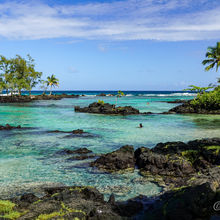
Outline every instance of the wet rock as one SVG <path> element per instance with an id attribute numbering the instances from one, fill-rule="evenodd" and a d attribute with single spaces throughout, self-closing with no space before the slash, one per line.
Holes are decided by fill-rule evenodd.
<path id="1" fill-rule="evenodd" d="M 59 95 L 29 95 L 31 96 L 26 95 L 18 96 L 20 95 L 6 96 L 0 96 L 0 103 L 24 103 L 39 100 L 59 100 L 63 98 L 77 98 L 80 96 L 78 95 L 73 95 L 75 94 L 70 95 L 66 94 L 63 94 Z"/>
<path id="2" fill-rule="evenodd" d="M 81 129 L 76 129 L 78 130 L 73 130 L 72 133 L 75 134 L 81 134 L 86 133 Z"/>
<path id="3" fill-rule="evenodd" d="M 21 129 L 21 126 L 20 125 L 16 126 L 12 126 L 8 124 L 4 125 L 6 126 L 0 125 L 0 130 L 8 130 L 17 129 Z"/>
<path id="4" fill-rule="evenodd" d="M 59 154 L 85 154 L 92 153 L 92 151 L 86 148 L 80 148 L 75 150 L 67 149 L 63 149 L 57 152 Z"/>
<path id="5" fill-rule="evenodd" d="M 84 154 L 82 155 L 74 156 L 67 159 L 70 160 L 83 160 L 90 159 L 96 157 L 96 155 L 94 154 L 86 155 L 88 154 Z"/>
<path id="6" fill-rule="evenodd" d="M 127 171 L 134 171 L 135 160 L 134 157 L 134 150 L 133 146 L 127 145 L 126 145 L 117 150 L 107 154 L 103 155 L 93 162 L 92 161 L 91 166 L 96 167 L 102 170 L 104 170 L 108 172 Z"/>
<path id="7" fill-rule="evenodd" d="M 178 100 L 166 101 L 168 103 L 186 103 L 190 100 L 176 99 Z"/>
<path id="8" fill-rule="evenodd" d="M 184 114 L 190 113 L 191 114 L 220 114 L 220 109 L 212 108 L 214 109 L 209 108 L 209 109 L 204 108 L 200 108 L 193 106 L 190 102 L 192 101 L 190 100 L 188 101 L 186 101 L 186 102 L 171 109 L 168 112 L 164 112 L 164 114 L 171 114 L 175 113 Z"/>
<path id="9" fill-rule="evenodd" d="M 128 115 L 141 114 L 138 109 L 136 109 L 130 106 L 120 107 L 115 107 L 115 105 L 112 105 L 108 103 L 103 103 L 105 104 L 94 102 L 87 107 L 83 107 L 75 106 L 75 111 L 78 112 L 92 113 L 99 114 L 106 114 L 123 115 Z"/>
<path id="10" fill-rule="evenodd" d="M 106 96 L 106 94 L 105 93 L 101 93 L 97 95 L 95 96 Z"/>

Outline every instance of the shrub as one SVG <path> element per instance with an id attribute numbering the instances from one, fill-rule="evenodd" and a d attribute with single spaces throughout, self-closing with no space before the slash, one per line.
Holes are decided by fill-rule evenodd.
<path id="1" fill-rule="evenodd" d="M 102 100 L 98 100 L 98 102 L 99 104 L 104 105 L 104 101 Z"/>
<path id="2" fill-rule="evenodd" d="M 195 108 L 200 108 L 208 110 L 216 110 L 220 109 L 220 85 L 213 90 L 214 91 L 209 92 L 205 92 L 201 94 L 197 94 L 199 95 L 193 100 L 189 103 Z"/>

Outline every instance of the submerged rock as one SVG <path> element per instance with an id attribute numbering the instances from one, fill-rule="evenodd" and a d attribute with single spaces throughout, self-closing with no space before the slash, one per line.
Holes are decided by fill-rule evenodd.
<path id="1" fill-rule="evenodd" d="M 141 114 L 138 109 L 136 109 L 130 106 L 120 107 L 115 107 L 115 105 L 112 105 L 108 103 L 103 103 L 105 104 L 94 102 L 87 107 L 83 107 L 75 106 L 75 111 L 78 112 L 92 113 L 101 114 L 107 114 L 124 115 L 128 115 Z"/>
<path id="2" fill-rule="evenodd" d="M 63 149 L 57 152 L 57 154 L 85 154 L 92 153 L 92 151 L 86 148 L 79 148 L 75 150 L 67 149 Z"/>
<path id="3" fill-rule="evenodd" d="M 126 145 L 117 150 L 107 154 L 103 155 L 93 162 L 92 161 L 91 166 L 96 167 L 102 170 L 109 172 L 116 172 L 121 171 L 119 172 L 130 171 L 134 172 L 135 161 L 134 154 L 134 150 L 133 146 L 127 145 Z"/>

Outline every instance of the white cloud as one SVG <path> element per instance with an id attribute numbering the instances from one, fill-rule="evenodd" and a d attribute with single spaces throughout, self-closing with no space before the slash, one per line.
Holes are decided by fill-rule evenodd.
<path id="1" fill-rule="evenodd" d="M 94 3 L 66 5 L 55 5 L 51 6 L 44 3 L 28 2 L 7 2 L 0 4 L 0 36 L 9 39 L 28 39 L 32 40 L 37 39 L 60 38 L 85 39 L 124 40 L 154 40 L 171 41 L 194 40 L 219 39 L 220 33 L 220 4 L 218 0 L 212 0 L 211 4 L 209 0 L 202 0 L 198 1 L 192 0 L 126 0 L 122 1 L 117 1 L 109 3 Z"/>

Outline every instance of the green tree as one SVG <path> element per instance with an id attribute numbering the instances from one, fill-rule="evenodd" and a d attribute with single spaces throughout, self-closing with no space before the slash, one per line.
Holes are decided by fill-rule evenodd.
<path id="1" fill-rule="evenodd" d="M 59 83 L 59 81 L 52 73 L 52 75 L 47 77 L 47 86 L 50 86 L 51 88 L 50 95 L 52 95 L 52 87 L 58 87 Z"/>
<path id="2" fill-rule="evenodd" d="M 204 65 L 209 65 L 205 67 L 205 70 L 208 71 L 216 66 L 216 72 L 217 72 L 220 65 L 220 42 L 217 42 L 216 46 L 214 47 L 208 47 L 206 55 L 205 55 L 207 59 L 203 60 L 202 63 Z"/>
<path id="3" fill-rule="evenodd" d="M 34 60 L 30 55 L 27 55 L 27 59 L 23 58 L 19 55 L 15 55 L 17 56 L 11 60 L 12 64 L 12 72 L 14 75 L 12 83 L 13 82 L 15 86 L 15 87 L 18 91 L 19 95 L 21 95 L 21 91 L 24 90 L 30 91 L 29 92 L 30 95 L 31 93 L 32 88 L 36 86 L 40 81 L 42 74 L 43 73 L 35 71 L 35 67 Z"/>
<path id="4" fill-rule="evenodd" d="M 7 95 L 9 92 L 12 79 L 11 68 L 11 60 L 10 60 L 3 56 L 0 56 L 0 85 L 1 91 L 6 90 Z"/>
<path id="5" fill-rule="evenodd" d="M 117 105 L 118 99 L 119 98 L 123 96 L 125 96 L 125 94 L 120 90 L 119 90 L 116 96 L 116 100 L 115 107 Z"/>
<path id="6" fill-rule="evenodd" d="M 20 96 L 22 90 L 27 90 L 31 95 L 31 92 L 32 88 L 36 86 L 39 82 L 42 74 L 43 73 L 35 71 L 35 67 L 34 60 L 30 55 L 27 55 L 27 59 L 23 58 L 19 55 L 16 55 L 15 58 L 9 59 L 5 58 L 4 56 L 0 56 L 0 70 L 1 84 L 1 88 L 7 92 L 7 95 L 9 90 L 13 96 L 13 94 L 17 90 Z"/>

